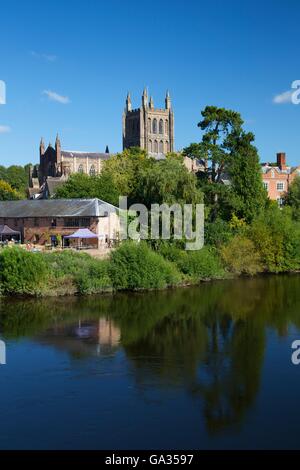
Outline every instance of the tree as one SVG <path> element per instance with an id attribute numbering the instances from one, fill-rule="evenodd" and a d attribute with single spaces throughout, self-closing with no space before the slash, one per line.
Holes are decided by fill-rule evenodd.
<path id="1" fill-rule="evenodd" d="M 151 165 L 148 165 L 141 170 L 138 183 L 135 191 L 134 198 L 136 202 L 144 203 L 149 208 L 154 202 L 159 204 L 166 203 L 171 204 L 175 203 L 188 204 L 194 204 L 203 202 L 203 196 L 201 192 L 197 187 L 197 180 L 194 174 L 189 172 L 184 165 L 182 158 L 174 157 L 171 156 L 165 160 L 158 161 L 152 160 Z"/>
<path id="2" fill-rule="evenodd" d="M 295 220 L 299 221 L 300 219 L 300 178 L 299 176 L 294 179 L 294 180 L 289 187 L 288 191 L 285 197 L 285 203 L 286 205 L 291 207 L 292 209 L 292 215 Z"/>
<path id="3" fill-rule="evenodd" d="M 77 173 L 71 175 L 65 183 L 60 187 L 58 189 L 55 196 L 57 198 L 64 198 L 68 199 L 75 198 L 98 198 L 115 205 L 118 205 L 118 193 L 110 174 L 105 173 L 95 176 L 90 176 L 86 174 Z"/>
<path id="4" fill-rule="evenodd" d="M 205 170 L 199 173 L 199 184 L 205 195 L 205 202 L 209 209 L 211 221 L 215 221 L 218 216 L 228 221 L 236 211 L 239 216 L 250 220 L 258 209 L 263 206 L 266 198 L 262 185 L 257 150 L 252 144 L 254 140 L 253 134 L 244 132 L 242 127 L 243 121 L 239 113 L 229 110 L 208 105 L 202 112 L 202 121 L 197 124 L 204 132 L 201 143 L 194 143 L 184 149 L 183 154 L 192 158 L 198 158 L 205 162 Z"/>
<path id="5" fill-rule="evenodd" d="M 261 171 L 257 149 L 252 144 L 254 137 L 252 133 L 246 133 L 242 132 L 240 136 L 235 141 L 232 148 L 234 157 L 230 161 L 228 165 L 228 171 L 231 183 L 231 187 L 234 213 L 240 218 L 244 218 L 247 222 L 251 222 L 261 211 L 268 203 L 267 192 L 262 184 Z"/>
<path id="6" fill-rule="evenodd" d="M 20 199 L 20 196 L 15 189 L 12 188 L 11 185 L 6 182 L 7 181 L 0 180 L 0 200 L 2 201 L 15 200 Z"/>
<path id="7" fill-rule="evenodd" d="M 153 159 L 148 157 L 145 151 L 137 147 L 132 147 L 134 148 L 127 149 L 106 161 L 103 168 L 103 174 L 108 174 L 113 182 L 114 185 L 117 190 L 119 195 L 128 197 L 130 205 L 134 201 L 135 195 L 135 191 L 139 181 L 141 172 L 148 166 L 151 166 Z"/>
<path id="8" fill-rule="evenodd" d="M 6 182 L 21 195 L 25 198 L 26 191 L 28 184 L 29 164 L 24 166 L 13 165 L 8 167 L 0 166 L 0 178 Z"/>

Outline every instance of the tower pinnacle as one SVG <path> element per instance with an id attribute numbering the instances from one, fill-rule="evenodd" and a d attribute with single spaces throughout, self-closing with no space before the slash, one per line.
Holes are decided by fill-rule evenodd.
<path id="1" fill-rule="evenodd" d="M 126 110 L 127 112 L 132 110 L 132 106 L 130 93 L 128 91 L 126 101 Z"/>
<path id="2" fill-rule="evenodd" d="M 170 95 L 168 90 L 167 89 L 165 100 L 165 109 L 171 109 L 171 100 Z"/>
<path id="3" fill-rule="evenodd" d="M 144 108 L 147 108 L 148 106 L 148 94 L 146 86 L 143 91 L 142 100 L 142 104 Z"/>

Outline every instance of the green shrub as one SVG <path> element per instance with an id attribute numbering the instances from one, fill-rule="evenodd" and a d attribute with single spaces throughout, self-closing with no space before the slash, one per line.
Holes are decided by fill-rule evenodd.
<path id="1" fill-rule="evenodd" d="M 85 270 L 81 270 L 75 277 L 75 281 L 77 289 L 80 294 L 91 294 L 102 293 L 100 292 L 111 290 L 112 285 L 111 280 L 109 274 L 109 262 L 106 260 L 100 260 L 92 259 L 92 262 L 89 262 Z"/>
<path id="2" fill-rule="evenodd" d="M 88 254 L 70 251 L 61 251 L 57 252 L 44 253 L 44 258 L 47 263 L 50 267 L 52 271 L 54 276 L 58 278 L 68 275 L 76 275 L 80 269 L 84 269 L 87 265 L 92 259 Z"/>
<path id="3" fill-rule="evenodd" d="M 83 294 L 88 294 L 99 293 L 111 289 L 112 284 L 108 272 L 108 261 L 96 259 L 85 253 L 79 253 L 67 251 L 63 252 L 46 253 L 44 256 L 50 267 L 54 277 L 61 280 L 61 278 L 70 278 L 72 279 L 78 293 Z"/>
<path id="4" fill-rule="evenodd" d="M 206 222 L 205 227 L 205 244 L 219 247 L 221 245 L 228 242 L 232 236 L 232 231 L 230 227 L 229 223 L 219 218 L 218 218 L 213 222 Z"/>
<path id="5" fill-rule="evenodd" d="M 221 264 L 219 257 L 216 250 L 210 247 L 204 247 L 200 250 L 194 251 L 182 251 L 181 255 L 179 259 L 176 263 L 181 272 L 185 274 L 188 278 L 194 281 L 206 279 L 220 278 L 224 275 L 224 271 Z"/>
<path id="6" fill-rule="evenodd" d="M 159 250 L 160 254 L 170 261 L 176 264 L 177 267 L 184 275 L 188 280 L 197 281 L 203 279 L 220 278 L 224 273 L 217 251 L 211 247 L 204 247 L 200 250 L 192 251 L 187 251 L 176 248 L 173 244 L 165 245 Z"/>
<path id="7" fill-rule="evenodd" d="M 50 273 L 42 255 L 39 253 L 35 253 L 27 252 L 20 248 L 13 247 L 11 248 L 5 248 L 0 251 L 0 292 L 7 295 L 17 294 L 34 295 L 42 294 L 49 278 Z"/>
<path id="8" fill-rule="evenodd" d="M 124 243 L 111 254 L 110 269 L 109 269 L 114 288 L 125 289 L 144 289 L 161 288 L 177 284 L 180 280 L 180 274 L 174 265 L 152 250 L 143 242 L 137 243 L 129 241 Z"/>
<path id="9" fill-rule="evenodd" d="M 259 252 L 256 251 L 254 243 L 250 239 L 240 236 L 235 236 L 229 243 L 225 245 L 221 248 L 221 255 L 228 270 L 235 274 L 242 274 L 253 275 L 263 270 L 260 256 Z"/>
<path id="10" fill-rule="evenodd" d="M 165 243 L 160 245 L 159 250 L 159 254 L 163 256 L 166 259 L 172 262 L 177 264 L 177 263 L 180 259 L 182 255 L 183 250 L 179 248 L 172 243 Z"/>
<path id="11" fill-rule="evenodd" d="M 260 254 L 265 270 L 269 272 L 278 272 L 291 271 L 300 269 L 300 223 L 293 221 L 289 210 L 279 210 L 277 206 L 273 206 L 253 222 L 248 231 L 248 236 L 253 242 L 257 250 Z"/>

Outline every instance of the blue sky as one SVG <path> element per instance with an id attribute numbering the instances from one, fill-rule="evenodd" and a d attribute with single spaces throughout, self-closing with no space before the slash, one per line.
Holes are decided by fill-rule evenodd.
<path id="1" fill-rule="evenodd" d="M 234 109 L 242 113 L 246 129 L 253 131 L 262 161 L 273 161 L 277 151 L 285 151 L 291 164 L 300 164 L 300 107 L 289 103 L 274 103 L 274 97 L 289 90 L 293 81 L 300 78 L 299 32 L 300 2 L 296 0 L 243 0 L 186 1 L 172 0 L 133 0 L 129 1 L 111 0 L 17 1 L 0 3 L 0 80 L 5 81 L 7 88 L 7 104 L 0 106 L 0 165 L 21 164 L 38 161 L 38 146 L 41 135 L 53 144 L 58 131 L 64 149 L 98 151 L 104 151 L 107 143 L 112 152 L 121 151 L 121 117 L 127 91 L 131 93 L 134 108 L 139 106 L 143 87 L 147 85 L 155 105 L 162 106 L 166 89 L 170 90 L 175 116 L 175 148 L 179 149 L 200 139 L 199 122 L 201 109 L 210 104 Z"/>

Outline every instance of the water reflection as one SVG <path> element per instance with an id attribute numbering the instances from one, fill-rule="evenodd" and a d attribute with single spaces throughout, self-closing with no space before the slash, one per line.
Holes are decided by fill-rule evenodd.
<path id="1" fill-rule="evenodd" d="M 192 399 L 201 403 L 201 413 L 207 432 L 213 435 L 221 433 L 228 428 L 237 429 L 242 425 L 246 415 L 255 402 L 259 390 L 269 328 L 279 337 L 287 336 L 291 325 L 300 329 L 300 276 L 279 276 L 205 284 L 198 287 L 143 294 L 120 294 L 113 296 L 92 298 L 48 299 L 19 301 L 2 299 L 0 303 L 0 333 L 5 338 L 29 338 L 34 341 L 68 353 L 73 359 L 86 360 L 93 356 L 100 358 L 123 351 L 132 371 L 136 388 L 151 388 L 169 390 L 184 389 Z"/>
<path id="2" fill-rule="evenodd" d="M 43 332 L 37 335 L 36 340 L 44 344 L 51 345 L 57 348 L 68 352 L 74 358 L 82 358 L 92 356 L 99 356 L 112 355 L 117 350 L 120 340 L 120 329 L 116 326 L 111 318 L 99 317 L 98 321 L 96 320 L 83 320 L 79 317 L 77 324 L 69 324 L 65 325 L 59 323 Z"/>

